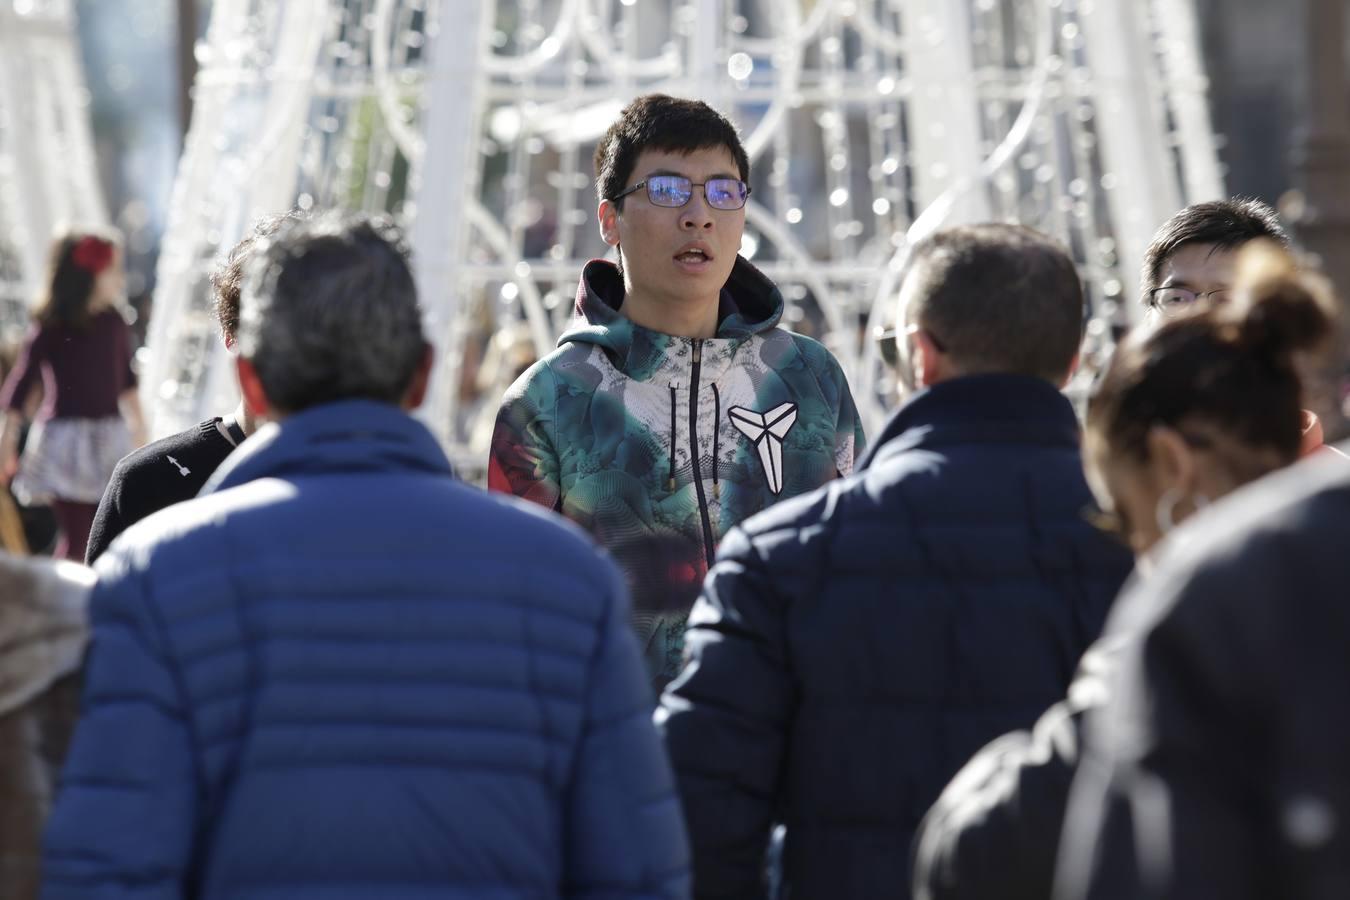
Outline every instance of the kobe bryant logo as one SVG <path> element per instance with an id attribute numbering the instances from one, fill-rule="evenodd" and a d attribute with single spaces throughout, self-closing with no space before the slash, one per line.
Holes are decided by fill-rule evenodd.
<path id="1" fill-rule="evenodd" d="M 766 412 L 759 412 L 742 407 L 731 407 L 728 411 L 728 417 L 737 430 L 755 445 L 766 476 L 769 489 L 775 495 L 783 490 L 783 440 L 795 423 L 797 416 L 797 405 L 789 402 L 781 404 Z"/>

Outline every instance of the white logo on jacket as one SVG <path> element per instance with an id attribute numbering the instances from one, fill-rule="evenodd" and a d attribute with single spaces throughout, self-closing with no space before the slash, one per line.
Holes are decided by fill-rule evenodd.
<path id="1" fill-rule="evenodd" d="M 783 440 L 797 420 L 797 407 L 795 403 L 787 402 L 761 413 L 744 407 L 731 407 L 728 411 L 728 416 L 734 426 L 755 445 L 764 469 L 769 489 L 775 495 L 781 493 L 783 486 Z"/>

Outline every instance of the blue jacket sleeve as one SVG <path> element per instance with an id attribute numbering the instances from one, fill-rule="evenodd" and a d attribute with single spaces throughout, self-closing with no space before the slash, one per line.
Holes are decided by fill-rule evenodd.
<path id="1" fill-rule="evenodd" d="M 103 578 L 91 597 L 92 643 L 88 660 L 82 715 L 62 777 L 61 788 L 44 842 L 44 899 L 108 898 L 147 900 L 184 897 L 184 875 L 191 855 L 198 800 L 191 732 L 182 695 L 164 635 L 139 578 L 117 562 L 99 567 Z"/>
<path id="2" fill-rule="evenodd" d="M 564 896 L 569 898 L 678 900 L 689 896 L 689 851 L 669 762 L 650 717 L 651 700 L 646 672 L 628 621 L 627 595 L 616 570 L 609 566 L 610 584 L 599 640 L 588 671 L 583 731 L 566 804 Z"/>
<path id="3" fill-rule="evenodd" d="M 667 688 L 657 717 L 663 724 L 693 845 L 695 895 L 702 898 L 764 898 L 765 853 L 773 822 L 775 801 L 789 730 L 798 703 L 786 656 L 786 616 L 762 558 L 744 531 L 735 529 L 724 538 L 717 561 L 690 616 L 686 645 L 689 660 L 680 678 Z"/>

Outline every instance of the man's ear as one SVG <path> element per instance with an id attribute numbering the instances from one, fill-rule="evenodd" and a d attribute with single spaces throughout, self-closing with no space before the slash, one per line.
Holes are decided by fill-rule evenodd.
<path id="1" fill-rule="evenodd" d="M 410 411 L 419 407 L 424 401 L 430 385 L 430 378 L 434 362 L 434 350 L 430 343 L 424 343 L 422 357 L 414 371 L 402 402 L 403 409 Z"/>
<path id="2" fill-rule="evenodd" d="M 1197 490 L 1198 462 L 1194 449 L 1176 429 L 1162 425 L 1155 425 L 1149 429 L 1146 438 L 1149 466 L 1159 486 L 1164 490 L 1174 490 L 1184 497 L 1190 497 Z"/>
<path id="3" fill-rule="evenodd" d="M 913 342 L 912 364 L 914 375 L 914 379 L 920 388 L 930 387 L 950 377 L 950 365 L 946 354 L 940 350 L 926 330 L 918 329 L 912 334 Z"/>
<path id="4" fill-rule="evenodd" d="M 620 228 L 619 224 L 620 212 L 616 203 L 608 199 L 600 200 L 597 211 L 600 234 L 605 243 L 610 246 L 618 246 L 620 242 Z"/>
<path id="5" fill-rule="evenodd" d="M 272 410 L 271 404 L 267 397 L 256 370 L 250 361 L 242 357 L 235 357 L 235 363 L 237 376 L 242 396 L 249 411 L 258 418 L 267 417 Z"/>

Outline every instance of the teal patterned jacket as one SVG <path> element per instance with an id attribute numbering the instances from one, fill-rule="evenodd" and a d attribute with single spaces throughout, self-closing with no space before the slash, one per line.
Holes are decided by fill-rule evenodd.
<path id="1" fill-rule="evenodd" d="M 837 361 L 820 343 L 777 327 L 784 303 L 774 283 L 740 257 L 723 291 L 717 336 L 701 340 L 670 336 L 635 325 L 618 312 L 624 295 L 622 277 L 612 262 L 592 261 L 584 269 L 577 295 L 576 317 L 555 351 L 527 370 L 506 393 L 496 422 L 489 463 L 489 487 L 548 506 L 586 529 L 609 551 L 625 574 L 633 602 L 634 625 L 657 689 L 682 669 L 685 621 L 722 536 L 737 524 L 779 500 L 812 491 L 836 477 L 850 473 L 865 441 L 848 383 Z"/>

